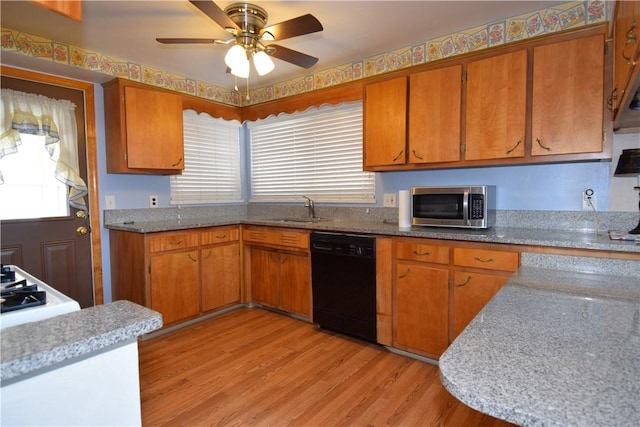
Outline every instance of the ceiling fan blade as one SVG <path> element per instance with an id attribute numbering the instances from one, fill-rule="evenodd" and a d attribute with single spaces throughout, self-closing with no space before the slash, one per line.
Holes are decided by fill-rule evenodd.
<path id="1" fill-rule="evenodd" d="M 318 62 L 318 58 L 284 47 L 277 45 L 272 45 L 267 46 L 267 53 L 272 56 L 279 59 L 293 64 L 305 68 L 310 68 Z"/>
<path id="2" fill-rule="evenodd" d="M 259 32 L 262 37 L 267 32 L 272 35 L 274 40 L 281 40 L 324 30 L 322 25 L 312 14 L 307 14 L 283 22 L 266 27 Z"/>
<path id="3" fill-rule="evenodd" d="M 231 28 L 240 31 L 241 29 L 228 17 L 226 13 L 211 0 L 189 0 L 191 4 L 192 4 L 204 13 L 221 27 L 224 29 Z"/>
<path id="4" fill-rule="evenodd" d="M 159 43 L 166 44 L 222 44 L 226 43 L 224 40 L 208 38 L 155 38 Z"/>

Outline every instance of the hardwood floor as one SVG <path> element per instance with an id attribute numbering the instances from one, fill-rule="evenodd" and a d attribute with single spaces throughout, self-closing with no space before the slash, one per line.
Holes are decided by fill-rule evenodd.
<path id="1" fill-rule="evenodd" d="M 438 367 L 392 353 L 383 348 L 317 329 L 310 324 L 258 308 L 237 310 L 159 337 L 140 342 L 140 372 L 143 426 L 150 426 L 414 426 L 506 426 L 510 424 L 477 412 L 463 405 L 448 393 L 440 383 Z"/>

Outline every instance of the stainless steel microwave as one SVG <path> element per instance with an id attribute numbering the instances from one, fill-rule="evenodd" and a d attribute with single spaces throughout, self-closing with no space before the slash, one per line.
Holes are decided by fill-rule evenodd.
<path id="1" fill-rule="evenodd" d="M 456 186 L 434 187 L 412 187 L 411 207 L 412 217 L 412 225 L 425 226 L 454 227 L 483 229 L 495 225 L 495 186 L 481 185 L 479 186 Z"/>

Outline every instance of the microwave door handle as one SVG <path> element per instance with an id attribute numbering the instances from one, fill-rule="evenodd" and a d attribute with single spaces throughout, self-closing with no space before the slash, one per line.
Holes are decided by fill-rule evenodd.
<path id="1" fill-rule="evenodd" d="M 469 201 L 470 193 L 467 191 L 465 191 L 463 197 L 463 220 L 465 225 L 469 225 L 470 221 L 469 220 Z"/>

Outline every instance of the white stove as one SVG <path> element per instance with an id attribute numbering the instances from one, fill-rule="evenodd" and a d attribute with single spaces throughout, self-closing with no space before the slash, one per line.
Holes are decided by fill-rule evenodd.
<path id="1" fill-rule="evenodd" d="M 80 310 L 78 302 L 72 299 L 16 266 L 10 265 L 2 265 L 2 282 L 0 286 L 2 293 L 2 312 L 0 312 L 0 329 L 26 323 L 50 318 L 58 315 Z"/>

